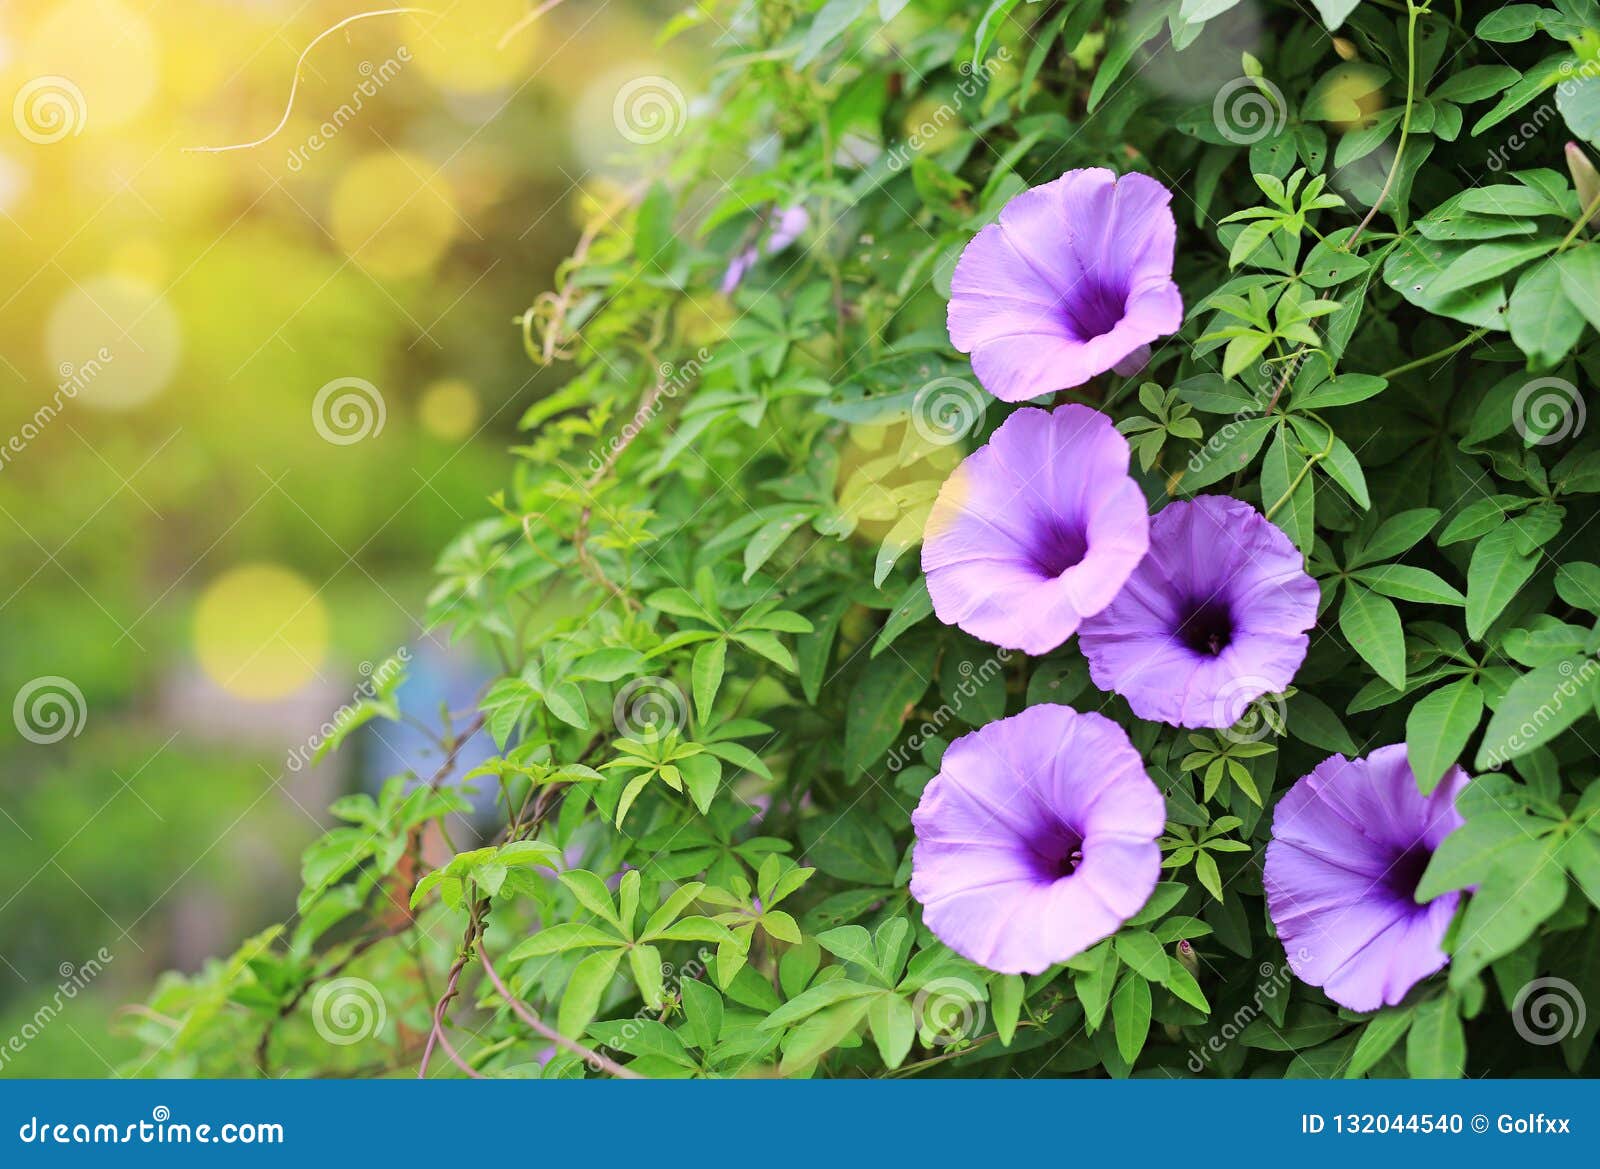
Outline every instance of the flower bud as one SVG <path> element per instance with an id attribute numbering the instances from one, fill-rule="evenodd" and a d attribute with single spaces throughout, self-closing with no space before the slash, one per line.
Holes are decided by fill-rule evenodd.
<path id="1" fill-rule="evenodd" d="M 1198 975 L 1199 962 L 1192 946 L 1188 940 L 1184 939 L 1177 942 L 1177 958 L 1181 965 L 1192 975 Z"/>
<path id="2" fill-rule="evenodd" d="M 1566 160 L 1578 197 L 1581 215 L 1583 210 L 1593 207 L 1600 198 L 1600 173 L 1577 143 L 1569 141 L 1565 147 Z M 1600 210 L 1596 210 L 1589 218 L 1588 226 L 1600 225 Z"/>

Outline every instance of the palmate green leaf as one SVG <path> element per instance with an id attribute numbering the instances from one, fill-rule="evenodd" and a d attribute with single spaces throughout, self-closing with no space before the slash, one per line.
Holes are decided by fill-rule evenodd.
<path id="1" fill-rule="evenodd" d="M 1164 978 L 1167 966 L 1167 956 L 1158 941 L 1148 932 L 1135 930 L 1118 933 L 1114 942 L 1118 957 L 1131 969 L 1147 980 L 1160 981 Z"/>
<path id="2" fill-rule="evenodd" d="M 1405 689 L 1406 671 L 1404 636 L 1398 611 L 1390 600 L 1366 588 L 1352 584 L 1347 587 L 1339 609 L 1338 622 L 1340 629 L 1352 647 L 1378 674 L 1382 679 L 1397 690 Z"/>
<path id="3" fill-rule="evenodd" d="M 1261 483 L 1264 508 L 1269 518 L 1278 525 L 1303 552 L 1310 551 L 1314 538 L 1314 501 L 1310 474 L 1303 474 L 1309 462 L 1290 440 L 1288 431 L 1280 429 L 1269 446 L 1263 460 Z"/>
<path id="4" fill-rule="evenodd" d="M 1471 679 L 1463 679 L 1436 689 L 1418 701 L 1412 708 L 1406 719 L 1406 741 L 1409 763 L 1422 793 L 1429 794 L 1449 767 L 1457 761 L 1481 719 L 1484 703 L 1482 692 Z"/>

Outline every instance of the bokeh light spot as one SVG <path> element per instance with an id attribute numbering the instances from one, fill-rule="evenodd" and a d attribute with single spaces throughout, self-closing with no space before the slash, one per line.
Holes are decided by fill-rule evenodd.
<path id="1" fill-rule="evenodd" d="M 106 275 L 78 283 L 64 293 L 53 308 L 46 326 L 45 349 L 53 377 L 59 384 L 75 386 L 77 400 L 90 407 L 109 410 L 129 410 L 142 404 L 166 388 L 176 369 L 182 344 L 179 320 L 158 288 L 148 282 L 122 275 Z"/>
<path id="2" fill-rule="evenodd" d="M 221 688 L 242 699 L 269 700 L 289 695 L 313 679 L 327 652 L 329 618 L 325 604 L 305 579 L 286 568 L 268 563 L 233 568 L 208 585 L 195 610 L 194 637 L 196 655 L 205 673 Z"/>
<path id="3" fill-rule="evenodd" d="M 367 270 L 380 277 L 401 279 L 431 270 L 450 243 L 458 226 L 449 186 L 425 158 L 397 153 L 376 153 L 360 158 L 341 176 L 332 196 L 332 232 L 342 249 Z"/>
<path id="4" fill-rule="evenodd" d="M 136 10 L 116 0 L 65 0 L 46 13 L 23 43 L 19 62 L 26 73 L 66 77 L 82 91 L 85 112 L 84 129 L 89 132 L 124 125 L 138 114 L 156 92 L 159 60 L 157 42 L 147 21 Z"/>
<path id="5" fill-rule="evenodd" d="M 474 432 L 481 413 L 478 395 L 470 384 L 461 379 L 445 379 L 432 384 L 425 389 L 419 404 L 419 417 L 424 428 L 435 437 L 451 441 L 458 441 L 466 438 Z"/>
<path id="6" fill-rule="evenodd" d="M 459 5 L 441 13 L 416 14 L 407 18 L 406 40 L 418 68 L 435 86 L 460 94 L 492 93 L 523 77 L 543 32 L 536 22 L 499 45 L 506 32 L 529 14 L 527 0 L 476 0 L 470 5 Z"/>

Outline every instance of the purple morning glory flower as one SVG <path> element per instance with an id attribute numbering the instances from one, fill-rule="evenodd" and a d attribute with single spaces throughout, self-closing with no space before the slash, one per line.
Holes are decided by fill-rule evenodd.
<path id="1" fill-rule="evenodd" d="M 735 254 L 726 268 L 718 290 L 724 295 L 731 295 L 738 287 L 751 267 L 755 264 L 758 254 L 754 247 L 749 247 Z"/>
<path id="2" fill-rule="evenodd" d="M 1350 1010 L 1369 1011 L 1399 1003 L 1416 983 L 1448 963 L 1441 944 L 1461 896 L 1452 891 L 1419 905 L 1413 895 L 1434 851 L 1463 821 L 1454 801 L 1470 780 L 1460 767 L 1451 768 L 1430 795 L 1422 796 L 1407 760 L 1407 748 L 1402 744 L 1383 747 L 1358 760 L 1334 754 L 1297 782 L 1276 807 L 1264 875 L 1269 912 L 1296 975 Z"/>
<path id="3" fill-rule="evenodd" d="M 1149 522 L 1143 493 L 1128 473 L 1130 446 L 1107 417 L 1076 403 L 1050 412 L 1035 408 L 1018 409 L 995 431 L 987 444 L 966 458 L 942 486 L 926 524 L 921 562 L 938 619 L 991 643 L 1037 655 L 1057 647 L 1077 630 L 1082 619 L 1107 607 L 1146 552 Z"/>
<path id="4" fill-rule="evenodd" d="M 965 248 L 954 270 L 947 325 L 954 347 L 970 354 L 974 371 L 986 389 L 1002 400 L 1015 402 L 1078 385 L 1108 370 L 1133 373 L 1149 358 L 1149 343 L 1180 328 L 1184 311 L 1180 291 L 1171 279 L 1176 231 L 1170 207 L 1171 192 L 1160 182 L 1142 174 L 1116 175 L 1106 168 L 1071 170 L 1055 181 L 1020 193 Z"/>
<path id="5" fill-rule="evenodd" d="M 1193 728 L 1233 726 L 1257 698 L 1286 689 L 1304 659 L 1309 642 L 1306 632 L 1316 621 L 1319 591 L 1287 536 L 1247 503 L 1220 495 L 1170 503 L 1151 522 L 1148 553 L 1113 602 L 1083 625 L 1079 640 L 1096 686 L 1122 695 L 1140 718 Z"/>
<path id="6" fill-rule="evenodd" d="M 1110 935 L 1146 904 L 1161 872 L 1158 839 L 1166 819 L 1164 801 L 1123 729 L 1106 717 L 1046 703 L 989 724 L 952 742 L 912 817 L 916 836 L 910 892 L 923 906 L 923 921 L 940 940 L 967 959 L 1001 973 L 1038 973 L 1081 952 Z"/>
<path id="7" fill-rule="evenodd" d="M 775 254 L 789 247 L 810 226 L 810 216 L 803 206 L 795 205 L 786 208 L 779 212 L 765 245 L 768 254 Z"/>

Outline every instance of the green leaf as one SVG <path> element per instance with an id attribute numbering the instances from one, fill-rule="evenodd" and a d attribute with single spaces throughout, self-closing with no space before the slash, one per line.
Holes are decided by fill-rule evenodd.
<path id="1" fill-rule="evenodd" d="M 910 1003 L 891 992 L 886 991 L 870 1001 L 867 1016 L 869 1028 L 884 1065 L 890 1069 L 898 1068 L 909 1051 L 916 1032 L 915 1014 Z"/>
<path id="2" fill-rule="evenodd" d="M 1600 245 L 1591 243 L 1573 248 L 1555 258 L 1554 266 L 1559 274 L 1561 289 L 1568 303 L 1592 326 L 1600 331 Z"/>
<path id="3" fill-rule="evenodd" d="M 1565 293 L 1560 269 L 1554 264 L 1546 263 L 1530 267 L 1519 279 L 1510 300 L 1506 319 L 1512 341 L 1527 355 L 1531 368 L 1545 369 L 1554 365 L 1572 349 L 1584 329 L 1585 317 Z"/>
<path id="4" fill-rule="evenodd" d="M 719 637 L 703 643 L 694 655 L 691 672 L 693 694 L 698 718 L 702 724 L 710 721 L 716 696 L 724 674 L 727 650 L 727 639 Z"/>
<path id="5" fill-rule="evenodd" d="M 1517 679 L 1501 698 L 1483 738 L 1476 761 L 1478 769 L 1496 769 L 1550 741 L 1594 708 L 1594 681 L 1600 673 L 1600 662 L 1588 656 L 1574 656 L 1535 669 Z"/>
<path id="6" fill-rule="evenodd" d="M 576 922 L 564 922 L 545 927 L 513 948 L 507 955 L 507 961 L 517 962 L 533 957 L 576 949 L 606 946 L 621 946 L 625 943 L 619 936 L 588 924 Z"/>
<path id="7" fill-rule="evenodd" d="M 1370 1019 L 1363 1030 L 1345 1070 L 1345 1078 L 1359 1078 L 1377 1064 L 1394 1046 L 1410 1027 L 1412 1022 L 1412 1009 L 1391 1007 L 1381 1010 Z"/>
<path id="8" fill-rule="evenodd" d="M 1415 1079 L 1459 1078 L 1464 1074 L 1466 1054 L 1465 1039 L 1454 996 L 1446 994 L 1424 1003 L 1416 1008 L 1407 1045 L 1406 1060 L 1408 1074 Z"/>
<path id="9" fill-rule="evenodd" d="M 1397 690 L 1404 690 L 1406 677 L 1404 638 L 1399 614 L 1392 602 L 1367 589 L 1352 584 L 1347 587 L 1339 610 L 1338 623 L 1341 631 L 1354 649 L 1386 682 Z"/>
<path id="10" fill-rule="evenodd" d="M 1152 981 L 1161 981 L 1165 975 L 1168 957 L 1158 941 L 1150 933 L 1143 931 L 1132 931 L 1117 934 L 1114 940 L 1117 955 L 1129 967 L 1142 977 Z"/>
<path id="11" fill-rule="evenodd" d="M 1278 418 L 1244 417 L 1228 422 L 1216 431 L 1205 445 L 1190 455 L 1180 485 L 1184 492 L 1193 493 L 1247 467 L 1253 460 L 1268 436 L 1278 424 Z"/>
<path id="12" fill-rule="evenodd" d="M 601 950 L 583 959 L 573 971 L 561 1000 L 557 1025 L 562 1034 L 575 1038 L 583 1033 L 597 1013 L 603 996 L 615 975 L 623 953 L 622 949 Z"/>
<path id="13" fill-rule="evenodd" d="M 1111 1006 L 1117 1049 L 1127 1063 L 1133 1064 L 1142 1050 L 1148 1035 L 1152 1014 L 1152 1001 L 1148 983 L 1141 977 L 1130 972 L 1122 980 L 1112 997 Z"/>
<path id="14" fill-rule="evenodd" d="M 1486 534 L 1475 546 L 1469 563 L 1466 614 L 1468 635 L 1478 640 L 1532 576 L 1538 565 L 1538 554 L 1520 552 L 1517 545 L 1518 533 L 1511 523 L 1503 523 Z"/>
<path id="15" fill-rule="evenodd" d="M 932 614 L 933 608 L 925 577 L 919 575 L 909 586 L 892 608 L 874 644 L 871 655 L 874 659 L 898 639 L 900 635 Z"/>
<path id="16" fill-rule="evenodd" d="M 1352 567 L 1393 558 L 1408 551 L 1427 535 L 1437 523 L 1442 513 L 1436 508 L 1418 508 L 1397 513 L 1381 523 L 1370 539 L 1351 562 Z"/>
<path id="17" fill-rule="evenodd" d="M 1351 577 L 1375 591 L 1396 599 L 1416 602 L 1453 605 L 1465 605 L 1465 596 L 1432 571 L 1402 564 L 1385 564 L 1354 571 Z"/>
<path id="18" fill-rule="evenodd" d="M 1002 1046 L 1010 1046 L 1016 1030 L 1024 997 L 1024 981 L 1019 975 L 1000 975 L 995 977 L 990 986 L 990 1002 L 994 1024 Z"/>
<path id="19" fill-rule="evenodd" d="M 920 639 L 905 648 L 871 660 L 855 682 L 846 710 L 843 769 L 848 780 L 859 777 L 885 754 L 898 736 L 912 706 L 927 690 L 932 680 L 936 647 L 931 641 Z"/>
<path id="20" fill-rule="evenodd" d="M 1406 722 L 1406 740 L 1409 762 L 1421 792 L 1429 795 L 1448 768 L 1456 762 L 1481 718 L 1484 704 L 1482 693 L 1474 682 L 1464 679 L 1436 689 L 1413 705 Z"/>

